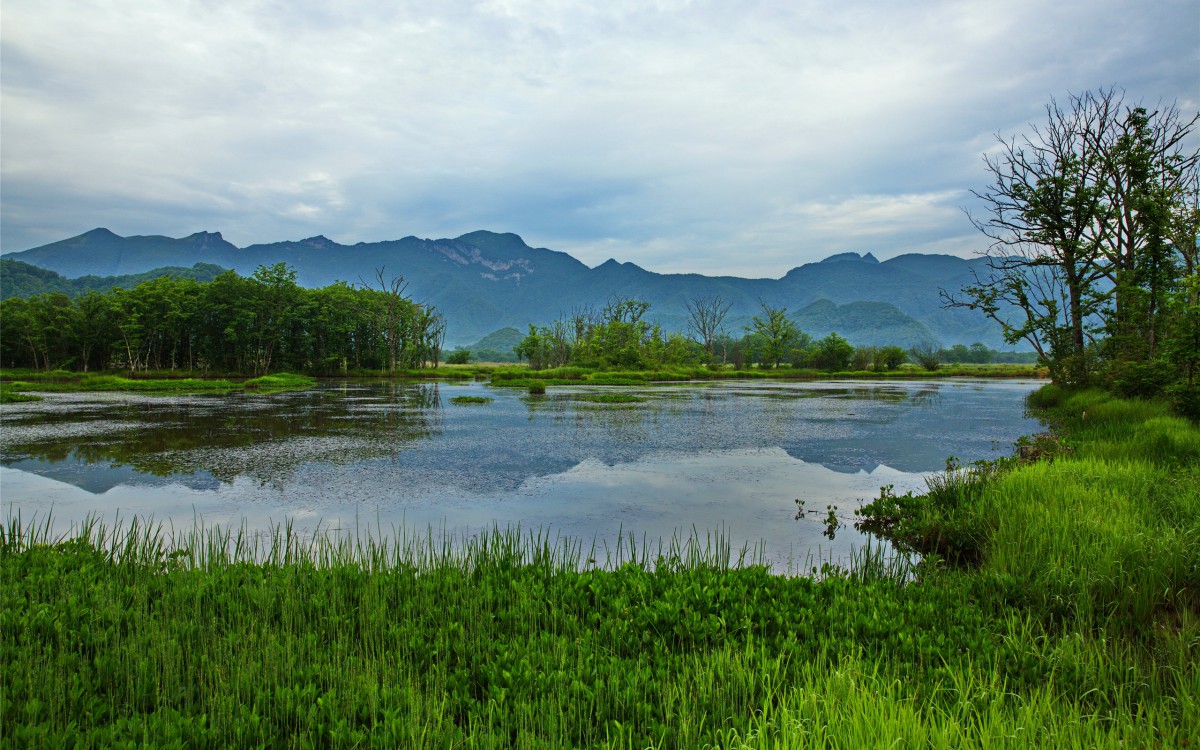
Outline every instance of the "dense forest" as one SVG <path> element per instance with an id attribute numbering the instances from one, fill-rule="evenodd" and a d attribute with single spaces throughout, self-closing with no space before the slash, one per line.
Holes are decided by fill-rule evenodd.
<path id="1" fill-rule="evenodd" d="M 28 299 L 12 298 L 0 302 L 0 364 L 6 367 L 67 368 L 86 371 L 121 367 L 131 372 L 175 369 L 255 374 L 294 370 L 326 375 L 361 369 L 394 371 L 437 365 L 444 333 L 442 317 L 434 308 L 413 301 L 406 295 L 403 279 L 378 276 L 378 289 L 339 283 L 311 290 L 297 285 L 295 272 L 282 263 L 244 277 L 230 270 L 208 282 L 165 276 L 146 281 L 130 289 L 114 288 L 106 292 L 89 291 L 73 298 L 62 292 L 36 295 Z"/>

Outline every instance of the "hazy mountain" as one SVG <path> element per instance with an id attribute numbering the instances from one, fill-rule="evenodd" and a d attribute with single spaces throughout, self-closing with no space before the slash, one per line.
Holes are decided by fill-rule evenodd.
<path id="1" fill-rule="evenodd" d="M 300 284 L 319 287 L 338 280 L 374 285 L 380 269 L 385 277 L 403 275 L 412 297 L 435 305 L 447 315 L 447 346 L 464 345 L 506 326 L 524 331 L 529 323 L 545 324 L 580 307 L 600 307 L 615 293 L 651 302 L 650 316 L 668 330 L 686 330 L 688 319 L 685 304 L 697 296 L 717 294 L 732 305 L 725 327 L 736 336 L 760 309 L 760 300 L 772 306 L 786 306 L 807 333 L 820 337 L 833 329 L 856 344 L 894 343 L 906 346 L 931 337 L 945 345 L 980 341 L 995 348 L 1006 348 L 997 326 L 978 313 L 942 309 L 938 289 L 956 290 L 972 279 L 971 270 L 984 262 L 948 256 L 910 254 L 880 262 L 874 256 L 845 253 L 794 268 L 779 280 L 653 273 L 633 264 L 610 260 L 592 269 L 566 253 L 528 246 L 518 235 L 477 231 L 452 239 L 429 240 L 410 237 L 392 241 L 343 245 L 322 237 L 237 248 L 216 233 L 202 232 L 178 239 L 156 236 L 122 237 L 100 228 L 77 237 L 5 256 L 69 276 L 134 274 L 164 267 L 211 263 L 249 275 L 259 266 L 285 262 L 296 269 Z"/>
<path id="2" fill-rule="evenodd" d="M 463 346 L 471 351 L 472 360 L 479 361 L 516 362 L 516 357 L 514 349 L 524 338 L 527 334 L 527 329 L 521 330 L 511 327 L 505 327 L 489 334 L 478 341 Z"/>
<path id="3" fill-rule="evenodd" d="M 142 273 L 116 276 L 100 276 L 90 275 L 77 278 L 67 278 L 56 272 L 3 256 L 0 260 L 0 300 L 12 297 L 26 297 L 43 293 L 62 293 L 73 298 L 89 291 L 105 292 L 117 287 L 129 289 L 143 282 L 162 276 L 193 279 L 200 282 L 210 281 L 226 270 L 218 265 L 198 263 L 189 268 L 177 267 L 163 267 Z"/>

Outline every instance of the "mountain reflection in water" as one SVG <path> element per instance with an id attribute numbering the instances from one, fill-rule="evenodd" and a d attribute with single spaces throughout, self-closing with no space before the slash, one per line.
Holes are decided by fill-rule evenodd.
<path id="1" fill-rule="evenodd" d="M 475 529 L 495 523 L 519 523 L 589 538 L 622 529 L 655 534 L 723 528 L 744 540 L 802 547 L 820 525 L 791 522 L 797 497 L 814 507 L 835 504 L 846 514 L 885 484 L 920 490 L 925 474 L 942 469 L 949 454 L 966 461 L 1007 454 L 1016 438 L 1039 429 L 1023 412 L 1023 398 L 1035 382 L 736 382 L 649 385 L 635 389 L 594 387 L 554 388 L 544 397 L 477 384 L 334 382 L 306 391 L 280 394 L 161 397 L 121 394 L 49 394 L 44 402 L 5 405 L 0 413 L 0 480 L 6 508 L 29 514 L 51 510 L 60 521 L 77 521 L 88 513 L 142 513 L 177 525 L 198 515 L 226 522 L 304 518 L 344 524 L 354 519 Z M 847 550 L 864 539 L 852 533 L 810 543 Z M 634 393 L 638 403 L 597 403 L 598 393 Z M 493 403 L 459 406 L 449 400 L 458 395 L 486 395 Z"/>

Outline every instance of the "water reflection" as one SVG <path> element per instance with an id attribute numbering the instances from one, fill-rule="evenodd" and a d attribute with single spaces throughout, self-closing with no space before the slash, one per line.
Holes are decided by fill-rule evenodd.
<path id="1" fill-rule="evenodd" d="M 441 425 L 441 402 L 438 383 L 403 386 L 389 383 L 370 388 L 340 386 L 267 396 L 246 395 L 177 397 L 134 397 L 111 403 L 107 411 L 76 393 L 42 414 L 32 409 L 4 415 L 3 464 L 52 476 L 101 492 L 130 480 L 129 468 L 136 475 L 180 478 L 187 487 L 204 488 L 245 475 L 276 486 L 285 481 L 295 469 L 308 463 L 324 461 L 344 463 L 391 455 L 416 441 L 431 437 Z M 107 466 L 106 471 L 79 472 L 79 464 Z M 92 425 L 96 429 L 74 430 L 76 418 Z"/>
<path id="2" fill-rule="evenodd" d="M 922 488 L 924 473 L 940 469 L 950 453 L 967 461 L 1005 453 L 1018 436 L 1036 431 L 1038 425 L 1022 413 L 1023 396 L 1033 383 L 701 383 L 622 388 L 552 388 L 545 397 L 472 384 L 359 382 L 327 384 L 301 393 L 163 398 L 121 394 L 54 394 L 41 403 L 5 405 L 0 412 L 0 479 L 5 503 L 32 512 L 50 508 L 64 520 L 117 508 L 186 522 L 194 513 L 225 520 L 293 518 L 345 522 L 365 518 L 397 523 L 474 528 L 497 522 L 546 527 L 586 538 L 623 530 L 660 535 L 725 528 L 747 542 L 766 540 L 777 561 L 799 549 L 847 552 L 863 538 L 840 530 L 835 541 L 821 538 L 821 517 L 792 522 L 798 496 L 812 509 L 832 504 L 847 514 L 886 483 L 900 491 Z M 454 395 L 488 395 L 494 402 L 465 408 L 449 402 Z M 612 393 L 633 394 L 639 403 L 602 403 Z"/>

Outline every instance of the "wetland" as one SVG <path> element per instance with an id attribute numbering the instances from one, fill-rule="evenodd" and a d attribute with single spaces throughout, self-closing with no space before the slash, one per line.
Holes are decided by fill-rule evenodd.
<path id="1" fill-rule="evenodd" d="M 5 405 L 0 443 L 0 478 L 6 511 L 51 519 L 63 531 L 91 515 L 110 520 L 134 516 L 182 528 L 196 522 L 263 530 L 286 520 L 302 530 L 319 528 L 391 534 L 401 527 L 467 536 L 494 526 L 558 534 L 605 547 L 623 533 L 651 539 L 720 533 L 735 548 L 747 547 L 779 572 L 803 568 L 814 559 L 843 563 L 868 540 L 848 523 L 832 539 L 823 534 L 827 507 L 848 521 L 859 504 L 890 484 L 899 492 L 923 490 L 926 476 L 943 469 L 951 454 L 964 462 L 1009 455 L 1016 439 L 1040 428 L 1024 411 L 1024 398 L 1037 381 L 745 381 L 655 384 L 637 387 L 555 386 L 543 397 L 477 383 L 366 381 L 325 381 L 308 390 L 268 394 L 234 392 L 221 394 L 47 393 L 41 402 Z"/>

